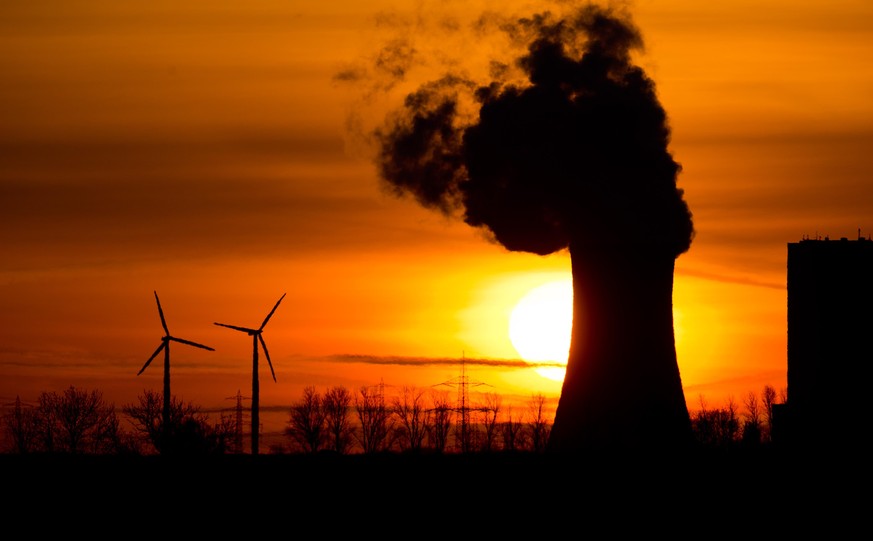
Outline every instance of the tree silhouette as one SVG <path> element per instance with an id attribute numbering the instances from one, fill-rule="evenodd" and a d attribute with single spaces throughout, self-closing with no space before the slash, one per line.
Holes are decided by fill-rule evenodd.
<path id="1" fill-rule="evenodd" d="M 15 453 L 25 454 L 39 450 L 39 429 L 38 410 L 31 406 L 23 405 L 20 396 L 16 396 L 13 409 L 5 414 L 3 418 L 3 424 L 10 443 L 10 450 Z"/>
<path id="2" fill-rule="evenodd" d="M 447 450 L 449 437 L 453 424 L 453 418 L 454 408 L 449 399 L 448 391 L 432 391 L 431 396 L 431 405 L 432 421 L 428 435 L 431 447 L 437 452 L 442 453 Z"/>
<path id="3" fill-rule="evenodd" d="M 773 414 L 773 408 L 777 401 L 777 394 L 775 388 L 770 385 L 765 385 L 762 391 L 761 397 L 764 410 L 765 421 L 766 423 L 763 438 L 764 442 L 770 442 L 772 438 Z"/>
<path id="4" fill-rule="evenodd" d="M 551 426 L 546 410 L 548 402 L 547 398 L 541 393 L 535 393 L 529 400 L 528 407 L 530 414 L 530 419 L 528 423 L 532 448 L 533 452 L 541 452 L 545 451 L 549 437 Z"/>
<path id="5" fill-rule="evenodd" d="M 746 411 L 746 417 L 743 423 L 742 434 L 742 441 L 744 445 L 760 445 L 762 436 L 762 424 L 760 406 L 757 394 L 753 391 L 749 391 L 745 397 L 744 404 Z"/>
<path id="6" fill-rule="evenodd" d="M 707 406 L 704 396 L 699 397 L 700 408 L 695 414 L 693 422 L 693 433 L 698 444 L 704 447 L 713 448 L 725 448 L 732 447 L 737 441 L 740 435 L 740 421 L 737 415 L 737 406 L 733 397 L 729 397 L 724 407 L 711 409 Z"/>
<path id="7" fill-rule="evenodd" d="M 326 436 L 326 417 L 321 396 L 314 386 L 306 386 L 303 391 L 303 397 L 291 406 L 289 422 L 285 432 L 289 437 L 303 448 L 304 452 L 316 454 L 323 446 Z"/>
<path id="8" fill-rule="evenodd" d="M 148 445 L 153 449 L 144 453 L 203 455 L 231 453 L 237 425 L 231 415 L 223 415 L 215 423 L 195 405 L 172 399 L 170 439 L 165 439 L 162 423 L 163 395 L 152 391 L 143 391 L 138 404 L 123 406 L 122 411 L 133 427 L 133 434 L 125 432 L 111 405 L 103 403 L 101 393 L 83 391 L 70 387 L 65 393 L 41 392 L 37 406 L 28 406 L 18 397 L 4 408 L 2 424 L 6 438 L 4 449 L 12 453 L 142 454 Z M 353 448 L 351 432 L 359 429 L 361 420 L 350 415 L 349 394 L 342 386 L 331 387 L 322 397 L 312 385 L 304 389 L 303 398 L 293 403 L 286 433 L 299 445 L 291 451 L 317 452 L 326 448 L 341 454 L 357 452 L 412 451 L 432 449 L 440 453 L 446 452 L 456 410 L 447 391 L 403 386 L 398 396 L 387 398 L 381 393 L 382 385 L 364 386 L 355 406 L 365 413 L 365 420 L 383 428 L 373 433 L 384 434 L 381 445 L 367 447 L 359 438 L 360 449 Z M 524 413 L 517 414 L 513 404 L 502 406 L 502 397 L 496 393 L 486 393 L 482 417 L 473 423 L 478 436 L 477 447 L 466 451 L 541 452 L 551 427 L 552 411 L 550 400 L 541 394 L 533 394 L 525 403 Z M 744 396 L 744 415 L 739 417 L 737 403 L 730 396 L 721 407 L 710 407 L 703 395 L 699 396 L 699 407 L 692 417 L 694 440 L 703 448 L 730 448 L 751 443 L 762 448 L 773 443 L 765 437 L 768 430 L 767 414 L 786 393 L 778 394 L 772 386 L 766 385 L 758 398 L 753 391 Z M 93 424 L 95 410 L 103 420 Z M 272 453 L 286 452 L 281 447 L 274 447 Z M 825 432 L 828 427 L 810 427 Z M 490 446 L 488 433 L 493 432 Z M 328 420 L 334 414 L 337 421 Z"/>
<path id="9" fill-rule="evenodd" d="M 482 410 L 483 414 L 482 429 L 483 435 L 481 445 L 482 451 L 494 451 L 497 440 L 499 423 L 497 422 L 502 411 L 501 407 L 502 401 L 501 395 L 491 392 L 483 394 L 483 405 Z"/>
<path id="10" fill-rule="evenodd" d="M 392 409 L 399 422 L 397 440 L 401 450 L 412 452 L 419 452 L 423 450 L 425 439 L 431 427 L 431 413 L 427 407 L 425 390 L 410 386 L 404 386 L 399 397 L 395 397 L 392 402 Z"/>
<path id="11" fill-rule="evenodd" d="M 222 416 L 217 423 L 210 424 L 208 415 L 201 412 L 200 407 L 192 403 L 187 403 L 174 396 L 166 402 L 162 394 L 146 389 L 138 398 L 138 403 L 123 406 L 122 411 L 130 418 L 136 432 L 145 438 L 158 454 L 168 456 L 217 455 L 224 454 L 231 449 L 235 435 L 235 425 L 232 418 Z M 165 425 L 165 413 L 169 414 Z M 169 402 L 169 410 L 164 409 Z"/>
<path id="12" fill-rule="evenodd" d="M 389 450 L 392 442 L 390 437 L 393 431 L 392 412 L 386 405 L 381 385 L 379 386 L 362 386 L 355 398 L 354 402 L 359 424 L 359 430 L 356 434 L 360 445 L 364 452 L 368 454 Z"/>
<path id="13" fill-rule="evenodd" d="M 83 453 L 103 453 L 115 450 L 118 439 L 118 422 L 113 405 L 105 403 L 101 392 L 97 390 L 87 391 L 70 386 L 63 393 L 51 392 L 42 392 L 39 398 L 38 415 L 43 450 L 47 452 L 60 452 L 76 454 Z"/>
<path id="14" fill-rule="evenodd" d="M 350 414 L 352 399 L 351 394 L 347 388 L 342 386 L 334 386 L 327 389 L 322 398 L 322 407 L 325 418 L 325 426 L 328 438 L 328 447 L 333 451 L 340 454 L 344 454 L 348 452 L 352 444 L 355 431 Z"/>
<path id="15" fill-rule="evenodd" d="M 505 419 L 500 425 L 503 450 L 512 452 L 520 450 L 523 446 L 524 442 L 523 427 L 523 415 L 515 416 L 511 407 L 506 409 Z"/>

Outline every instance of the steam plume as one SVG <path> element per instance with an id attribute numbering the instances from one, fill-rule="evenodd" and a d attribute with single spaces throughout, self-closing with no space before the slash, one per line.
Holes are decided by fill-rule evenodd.
<path id="1" fill-rule="evenodd" d="M 448 214 L 459 213 L 467 224 L 480 229 L 509 250 L 546 254 L 569 248 L 574 282 L 574 324 L 568 367 L 549 446 L 556 450 L 687 442 L 691 431 L 678 369 L 672 326 L 672 278 L 675 258 L 689 249 L 694 233 L 691 214 L 676 181 L 681 169 L 669 150 L 670 129 L 652 80 L 631 59 L 632 52 L 643 47 L 641 34 L 625 12 L 588 3 L 561 17 L 545 12 L 500 26 L 523 52 L 509 62 L 493 62 L 492 80 L 478 83 L 454 74 L 427 83 L 407 95 L 403 107 L 375 132 L 379 150 L 377 164 L 381 179 L 399 195 L 410 194 L 423 206 Z M 505 75 L 514 69 L 524 74 L 522 80 L 509 80 Z"/>

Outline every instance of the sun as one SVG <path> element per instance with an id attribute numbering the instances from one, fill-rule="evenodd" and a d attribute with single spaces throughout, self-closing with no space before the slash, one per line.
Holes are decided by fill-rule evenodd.
<path id="1" fill-rule="evenodd" d="M 573 291 L 571 278 L 549 282 L 534 288 L 523 296 L 512 310 L 509 323 L 509 335 L 511 343 L 522 359 L 532 362 L 558 362 L 566 364 L 569 350 L 573 313 Z M 558 381 L 564 380 L 565 368 L 559 367 L 543 367 L 536 370 L 541 376 Z"/>

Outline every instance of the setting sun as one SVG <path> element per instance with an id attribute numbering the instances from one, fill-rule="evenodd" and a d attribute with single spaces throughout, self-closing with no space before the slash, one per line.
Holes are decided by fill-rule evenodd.
<path id="1" fill-rule="evenodd" d="M 509 333 L 512 344 L 522 358 L 530 362 L 543 361 L 566 362 L 568 354 L 571 337 L 573 293 L 571 279 L 552 281 L 536 287 L 529 292 L 515 305 L 510 316 Z M 544 367 L 536 370 L 541 376 L 559 381 L 564 378 L 565 368 Z"/>

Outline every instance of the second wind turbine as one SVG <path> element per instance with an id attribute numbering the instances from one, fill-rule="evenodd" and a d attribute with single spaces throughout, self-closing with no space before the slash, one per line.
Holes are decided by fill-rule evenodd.
<path id="1" fill-rule="evenodd" d="M 262 335 L 262 331 L 284 298 L 286 294 L 283 294 L 261 324 L 259 328 L 255 329 L 215 322 L 215 325 L 226 327 L 237 331 L 244 332 L 253 337 L 252 391 L 251 428 L 251 451 L 253 455 L 258 455 L 259 439 L 259 388 L 258 365 L 258 343 L 260 342 L 269 365 L 274 382 L 276 381 L 275 372 L 268 351 L 267 347 Z"/>

